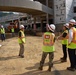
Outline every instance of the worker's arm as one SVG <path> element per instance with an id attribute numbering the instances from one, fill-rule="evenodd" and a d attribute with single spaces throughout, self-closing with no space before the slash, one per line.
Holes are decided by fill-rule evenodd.
<path id="1" fill-rule="evenodd" d="M 19 37 L 22 41 L 22 35 L 20 31 L 19 33 Z"/>
<path id="2" fill-rule="evenodd" d="M 71 28 L 69 31 L 69 45 L 72 41 L 73 37 L 73 32 Z"/>
<path id="3" fill-rule="evenodd" d="M 67 35 L 66 31 L 65 34 L 64 32 L 62 36 L 64 39 Z"/>
<path id="4" fill-rule="evenodd" d="M 21 38 L 21 32 L 19 32 L 19 38 Z"/>
<path id="5" fill-rule="evenodd" d="M 67 36 L 67 33 L 66 32 L 57 37 L 57 40 L 61 40 Z"/>

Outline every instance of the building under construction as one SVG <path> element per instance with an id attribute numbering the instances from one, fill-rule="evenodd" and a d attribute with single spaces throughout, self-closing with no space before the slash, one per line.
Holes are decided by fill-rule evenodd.
<path id="1" fill-rule="evenodd" d="M 46 26 L 47 22 L 49 24 L 54 23 L 56 25 L 57 29 L 57 31 L 60 30 L 61 26 L 65 23 L 70 21 L 69 20 L 73 18 L 76 19 L 75 15 L 76 11 L 76 0 L 13 0 L 9 1 L 11 0 L 5 0 L 3 3 L 3 0 L 0 0 L 0 11 L 7 11 L 12 12 L 10 11 L 17 12 L 27 13 L 27 15 L 23 15 L 28 18 L 26 19 L 22 19 L 25 20 L 25 23 L 24 21 L 22 22 L 21 17 L 23 17 L 19 15 L 15 16 L 14 15 L 4 16 L 0 18 L 0 22 L 8 21 L 12 21 L 13 22 L 14 20 L 18 20 L 21 25 L 23 23 L 24 22 L 24 26 L 25 25 L 29 25 L 28 28 L 33 27 L 31 28 L 36 27 L 41 31 L 45 31 L 46 30 Z M 17 2 L 16 4 L 14 3 Z M 34 26 L 35 25 L 37 26 Z"/>

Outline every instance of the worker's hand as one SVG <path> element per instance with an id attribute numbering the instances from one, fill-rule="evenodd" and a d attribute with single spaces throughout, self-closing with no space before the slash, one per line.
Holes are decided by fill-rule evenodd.
<path id="1" fill-rule="evenodd" d="M 56 37 L 57 42 L 59 39 L 59 37 Z"/>

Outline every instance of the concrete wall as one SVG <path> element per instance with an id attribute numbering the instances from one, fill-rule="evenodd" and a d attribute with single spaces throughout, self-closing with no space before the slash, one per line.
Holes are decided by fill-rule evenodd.
<path id="1" fill-rule="evenodd" d="M 66 19 L 65 21 L 66 15 L 66 9 L 65 4 L 65 0 L 54 0 L 54 23 L 57 24 L 65 23 Z"/>
<path id="2" fill-rule="evenodd" d="M 66 22 L 70 22 L 68 21 L 74 17 L 73 9 L 74 3 L 74 1 L 73 0 L 66 0 Z"/>
<path id="3" fill-rule="evenodd" d="M 74 1 L 74 6 L 76 6 L 76 0 L 72 0 Z"/>
<path id="4" fill-rule="evenodd" d="M 27 0 L 0 0 L 0 10 L 3 11 L 9 11 L 22 12 L 30 14 L 35 14 L 39 13 L 41 15 L 40 13 L 47 13 L 51 15 L 53 15 L 52 9 L 40 3 L 41 2 Z M 36 11 L 37 11 L 37 12 L 36 13 Z"/>

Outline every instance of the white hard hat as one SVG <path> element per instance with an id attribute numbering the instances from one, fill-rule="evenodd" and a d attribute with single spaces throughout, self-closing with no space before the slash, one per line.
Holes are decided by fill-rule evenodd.
<path id="1" fill-rule="evenodd" d="M 24 25 L 20 25 L 20 29 L 24 28 Z"/>
<path id="2" fill-rule="evenodd" d="M 3 25 L 1 25 L 1 28 L 3 28 Z"/>
<path id="3" fill-rule="evenodd" d="M 73 19 L 71 19 L 69 23 L 73 23 L 73 25 L 76 21 Z"/>
<path id="4" fill-rule="evenodd" d="M 48 25 L 49 30 L 53 31 L 54 32 L 56 27 L 55 26 L 54 24 L 49 24 L 51 25 Z"/>
<path id="5" fill-rule="evenodd" d="M 68 28 L 69 28 L 69 23 L 64 24 L 65 27 Z"/>

